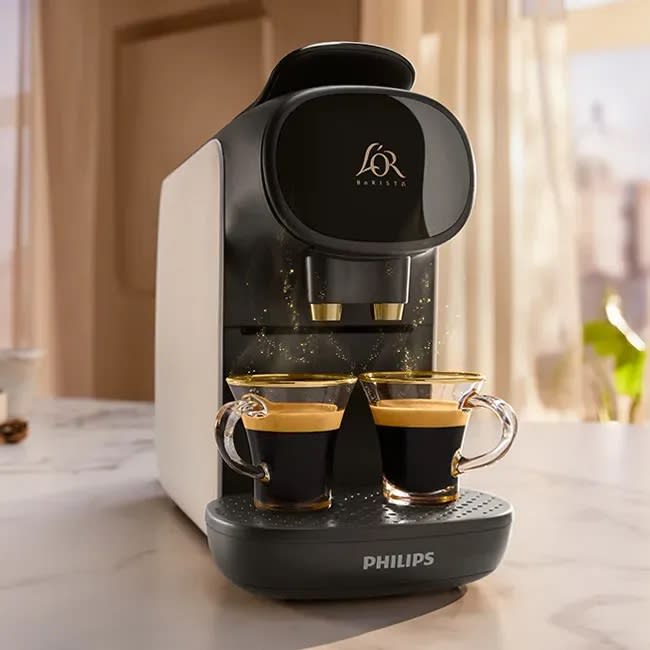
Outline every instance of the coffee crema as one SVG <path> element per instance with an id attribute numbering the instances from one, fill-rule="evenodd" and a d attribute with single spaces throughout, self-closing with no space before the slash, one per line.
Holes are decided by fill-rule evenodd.
<path id="1" fill-rule="evenodd" d="M 268 412 L 265 417 L 254 417 L 243 415 L 242 418 L 245 428 L 258 431 L 304 433 L 336 430 L 340 428 L 344 411 L 337 408 L 336 404 L 315 402 L 272 402 L 265 400 Z"/>
<path id="2" fill-rule="evenodd" d="M 469 413 L 459 409 L 457 402 L 449 400 L 414 399 L 391 399 L 381 400 L 370 406 L 374 421 L 377 426 L 419 428 L 430 428 L 463 427 L 467 424 Z"/>

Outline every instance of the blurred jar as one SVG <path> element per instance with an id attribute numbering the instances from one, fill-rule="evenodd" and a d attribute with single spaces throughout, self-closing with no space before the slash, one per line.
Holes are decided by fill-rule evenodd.
<path id="1" fill-rule="evenodd" d="M 40 361 L 44 353 L 39 349 L 16 348 L 14 349 L 0 349 L 0 390 L 6 394 L 7 408 L 7 415 L 10 420 L 16 418 L 27 420 L 32 406 L 37 382 L 37 373 Z"/>

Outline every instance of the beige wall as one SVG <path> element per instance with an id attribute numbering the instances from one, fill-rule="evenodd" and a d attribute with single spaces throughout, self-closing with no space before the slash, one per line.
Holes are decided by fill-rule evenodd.
<path id="1" fill-rule="evenodd" d="M 33 266 L 36 274 L 24 292 L 26 313 L 22 327 L 35 343 L 48 349 L 45 387 L 55 394 L 147 399 L 153 396 L 154 274 L 158 193 L 162 178 L 189 153 L 220 128 L 257 94 L 274 62 L 288 51 L 312 42 L 359 38 L 359 3 L 355 0 L 164 0 L 42 0 L 37 24 L 39 35 L 35 55 L 35 140 L 32 154 L 34 243 L 39 255 Z"/>
<path id="2" fill-rule="evenodd" d="M 96 74 L 98 9 L 96 2 L 85 0 L 68 0 L 64 2 L 43 2 L 38 20 L 40 56 L 35 57 L 36 77 L 34 90 L 38 113 L 32 161 L 35 168 L 34 206 L 37 244 L 41 249 L 35 291 L 36 327 L 42 330 L 33 333 L 47 349 L 48 388 L 58 393 L 92 395 L 93 367 L 95 244 L 98 115 L 97 110 L 98 79 Z"/>

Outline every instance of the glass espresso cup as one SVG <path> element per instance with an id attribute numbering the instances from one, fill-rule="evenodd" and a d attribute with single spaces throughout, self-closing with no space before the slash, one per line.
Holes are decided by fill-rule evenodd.
<path id="1" fill-rule="evenodd" d="M 389 503 L 400 505 L 437 505 L 455 501 L 458 496 L 458 477 L 461 473 L 490 464 L 500 459 L 510 448 L 517 432 L 517 419 L 512 407 L 501 399 L 479 393 L 485 378 L 476 373 L 424 371 L 400 372 L 368 372 L 359 377 L 368 400 L 379 438 L 383 472 L 383 494 Z M 495 414 L 501 423 L 501 437 L 499 443 L 489 452 L 470 458 L 463 456 L 461 449 L 471 410 L 477 407 L 486 408 Z"/>
<path id="2" fill-rule="evenodd" d="M 226 464 L 235 471 L 254 480 L 254 504 L 259 510 L 311 511 L 329 508 L 332 502 L 331 483 L 334 449 L 343 414 L 356 380 L 355 376 L 330 374 L 250 374 L 230 377 L 226 380 L 236 400 L 221 407 L 216 416 L 215 433 L 219 453 Z M 235 426 L 241 418 L 246 430 L 252 464 L 245 462 L 235 449 L 234 434 Z"/>

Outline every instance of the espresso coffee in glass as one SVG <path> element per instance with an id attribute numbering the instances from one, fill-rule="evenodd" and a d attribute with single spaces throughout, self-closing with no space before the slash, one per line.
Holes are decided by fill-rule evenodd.
<path id="1" fill-rule="evenodd" d="M 422 371 L 407 372 L 380 372 L 362 374 L 360 379 L 368 400 L 379 438 L 383 472 L 383 493 L 388 502 L 400 505 L 436 505 L 454 501 L 458 496 L 458 476 L 463 472 L 493 463 L 509 450 L 517 431 L 516 415 L 510 406 L 501 399 L 479 393 L 485 378 L 474 373 Z M 492 450 L 475 458 L 465 458 L 460 452 L 471 409 L 483 406 L 495 413 L 501 422 L 502 432 L 500 443 Z"/>
<path id="2" fill-rule="evenodd" d="M 357 378 L 349 375 L 321 374 L 252 374 L 230 377 L 226 380 L 237 400 L 223 406 L 217 414 L 216 427 L 216 438 L 219 451 L 225 463 L 235 471 L 255 479 L 253 499 L 255 507 L 260 509 L 302 511 L 319 510 L 331 507 L 331 480 L 335 445 L 345 408 Z M 240 417 L 246 429 L 252 464 L 244 462 L 234 448 L 234 429 Z"/>

